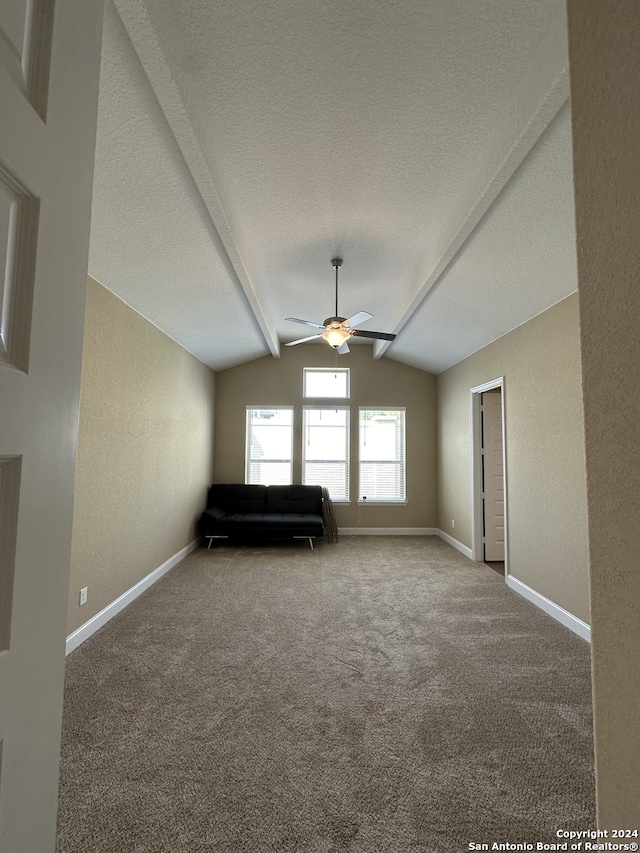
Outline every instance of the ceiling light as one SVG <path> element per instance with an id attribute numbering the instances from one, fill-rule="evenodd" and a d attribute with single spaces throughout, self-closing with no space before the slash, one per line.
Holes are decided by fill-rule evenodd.
<path id="1" fill-rule="evenodd" d="M 351 336 L 350 333 L 339 327 L 331 328 L 324 332 L 321 336 L 324 339 L 334 348 L 339 348 Z"/>
<path id="2" fill-rule="evenodd" d="M 348 318 L 338 316 L 338 271 L 342 264 L 342 258 L 333 258 L 331 264 L 335 270 L 335 316 L 325 319 L 322 324 L 296 318 L 286 318 L 291 322 L 300 323 L 322 331 L 308 337 L 286 343 L 286 346 L 291 346 L 320 338 L 324 339 L 333 348 L 337 350 L 338 354 L 345 354 L 349 352 L 347 341 L 352 337 L 363 337 L 389 341 L 393 341 L 397 335 L 393 333 L 387 333 L 357 329 L 354 327 L 374 316 L 367 311 L 361 311 Z"/>

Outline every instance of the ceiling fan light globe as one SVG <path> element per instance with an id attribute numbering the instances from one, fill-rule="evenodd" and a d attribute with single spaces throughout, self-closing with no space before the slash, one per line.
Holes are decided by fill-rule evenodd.
<path id="1" fill-rule="evenodd" d="M 342 329 L 338 328 L 336 329 L 329 329 L 321 336 L 334 348 L 339 348 L 345 341 L 349 339 L 350 334 Z"/>

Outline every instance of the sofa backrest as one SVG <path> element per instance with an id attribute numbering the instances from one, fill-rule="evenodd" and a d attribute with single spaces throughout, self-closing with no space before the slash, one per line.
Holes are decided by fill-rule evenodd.
<path id="1" fill-rule="evenodd" d="M 234 484 L 212 484 L 209 489 L 207 507 L 218 507 L 229 513 L 242 513 L 265 512 L 266 502 L 267 486 L 262 485 Z"/>
<path id="2" fill-rule="evenodd" d="M 320 486 L 289 485 L 285 486 L 272 485 L 267 488 L 266 511 L 273 513 L 307 513 L 322 514 L 322 491 Z"/>

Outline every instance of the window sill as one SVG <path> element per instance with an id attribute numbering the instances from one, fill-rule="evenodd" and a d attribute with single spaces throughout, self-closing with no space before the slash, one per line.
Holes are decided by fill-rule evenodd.
<path id="1" fill-rule="evenodd" d="M 358 500 L 357 503 L 360 506 L 374 505 L 375 506 L 406 506 L 408 502 L 407 500 L 399 501 L 385 501 L 381 500 L 379 501 L 372 499 L 365 500 Z"/>

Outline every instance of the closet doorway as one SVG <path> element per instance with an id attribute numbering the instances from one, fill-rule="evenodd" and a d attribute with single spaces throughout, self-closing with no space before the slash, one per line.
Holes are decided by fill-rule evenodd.
<path id="1" fill-rule="evenodd" d="M 505 446 L 504 395 L 504 378 L 500 378 L 471 389 L 472 494 L 473 541 L 472 548 L 473 559 L 484 562 L 507 578 L 507 550 Z"/>

